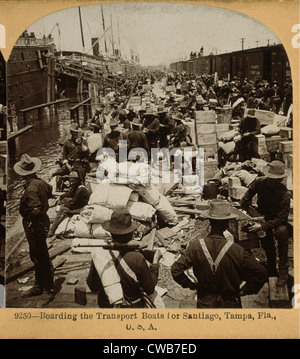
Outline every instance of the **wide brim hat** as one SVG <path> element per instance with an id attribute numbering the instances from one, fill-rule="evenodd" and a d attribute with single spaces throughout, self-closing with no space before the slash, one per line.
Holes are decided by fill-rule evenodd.
<path id="1" fill-rule="evenodd" d="M 41 167 L 42 163 L 40 159 L 36 157 L 30 157 L 29 155 L 25 154 L 23 156 L 22 154 L 20 161 L 17 162 L 14 166 L 14 171 L 18 174 L 22 176 L 30 175 L 31 174 L 35 173 L 41 169 Z"/>
<path id="2" fill-rule="evenodd" d="M 70 128 L 70 132 L 74 132 L 78 133 L 82 131 L 79 127 L 77 123 L 72 123 Z"/>
<path id="3" fill-rule="evenodd" d="M 248 118 L 256 118 L 255 114 L 255 110 L 253 109 L 249 109 L 247 115 Z"/>
<path id="4" fill-rule="evenodd" d="M 134 118 L 132 121 L 132 125 L 135 126 L 142 127 L 143 126 L 139 119 L 138 118 Z"/>
<path id="5" fill-rule="evenodd" d="M 287 172 L 285 169 L 285 164 L 282 162 L 278 160 L 275 160 L 265 166 L 263 171 L 266 177 L 274 179 L 279 179 L 284 178 L 289 176 L 288 170 Z"/>
<path id="6" fill-rule="evenodd" d="M 201 215 L 206 218 L 210 219 L 219 220 L 225 220 L 230 219 L 237 218 L 237 215 L 233 214 L 231 210 L 231 206 L 229 202 L 222 200 L 217 199 L 215 200 L 210 201 L 209 205 L 209 209 L 201 211 Z"/>
<path id="7" fill-rule="evenodd" d="M 117 210 L 112 213 L 110 220 L 103 223 L 102 225 L 103 229 L 113 234 L 127 234 L 135 231 L 138 226 L 138 223 L 133 222 L 130 213 L 126 210 Z"/>
<path id="8" fill-rule="evenodd" d="M 110 127 L 117 126 L 119 125 L 120 121 L 116 119 L 112 119 L 109 124 Z"/>

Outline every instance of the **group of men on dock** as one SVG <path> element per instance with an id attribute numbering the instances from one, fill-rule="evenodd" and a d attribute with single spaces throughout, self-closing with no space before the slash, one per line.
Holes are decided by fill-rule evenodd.
<path id="1" fill-rule="evenodd" d="M 288 261 L 287 254 L 289 234 L 287 223 L 291 196 L 281 181 L 287 176 L 283 163 L 275 160 L 269 164 L 264 176 L 258 179 L 249 189 L 240 204 L 245 207 L 256 193 L 258 197 L 258 208 L 265 217 L 264 225 L 255 223 L 248 230 L 255 232 L 263 229 L 267 234 L 261 241 L 266 252 L 268 263 L 268 271 L 255 259 L 253 255 L 236 243 L 228 243 L 223 234 L 228 226 L 228 220 L 234 217 L 229 202 L 222 199 L 211 200 L 208 211 L 203 211 L 203 217 L 210 221 L 211 231 L 207 238 L 194 240 L 170 269 L 175 281 L 184 287 L 197 291 L 199 308 L 232 307 L 241 307 L 240 296 L 258 293 L 266 281 L 268 276 L 278 276 L 277 286 L 282 287 L 288 282 Z M 247 121 L 243 115 L 244 106 L 240 106 L 235 116 L 241 116 L 240 134 L 254 135 L 259 132 L 259 123 L 255 117 L 255 111 L 265 99 L 264 95 L 260 98 L 253 91 L 254 84 L 247 80 L 239 85 L 235 82 L 224 85 L 221 89 L 207 77 L 195 79 L 192 75 L 173 74 L 167 77 L 167 83 L 175 84 L 177 92 L 158 97 L 154 93 L 146 107 L 141 107 L 137 110 L 130 106 L 126 109 L 114 101 L 108 103 L 106 98 L 96 109 L 88 129 L 102 136 L 103 147 L 111 148 L 115 153 L 118 162 L 119 146 L 120 140 L 126 140 L 128 149 L 143 148 L 151 157 L 151 148 L 194 146 L 184 122 L 194 118 L 194 111 L 205 111 L 204 106 L 213 109 L 226 103 L 234 104 L 241 95 L 245 104 L 254 110 Z M 24 154 L 21 159 L 15 166 L 15 171 L 26 178 L 25 190 L 21 200 L 20 212 L 24 219 L 24 228 L 30 247 L 30 256 L 35 264 L 36 284 L 26 295 L 40 295 L 45 291 L 47 295 L 47 303 L 54 297 L 53 284 L 53 273 L 46 245 L 49 224 L 47 200 L 51 197 L 51 190 L 45 182 L 37 177 L 36 173 L 41 165 L 39 160 Z M 89 195 L 84 183 L 91 155 L 85 140 L 84 132 L 74 123 L 71 127 L 71 138 L 66 141 L 62 149 L 62 166 L 71 180 L 71 190 L 61 199 L 62 207 L 50 230 L 52 236 L 62 216 L 75 214 L 87 203 Z M 159 249 L 150 268 L 140 252 L 120 252 L 120 259 L 115 262 L 126 298 L 126 306 L 145 307 L 145 302 L 140 295 L 140 289 L 151 295 L 158 280 L 158 262 L 161 255 Z M 130 215 L 127 211 L 116 211 L 103 227 L 112 234 L 113 242 L 124 244 L 130 241 L 135 228 Z M 280 92 L 276 91 L 269 104 L 277 112 L 288 107 L 289 96 L 287 92 L 280 105 L 273 99 Z M 99 306 L 122 307 L 123 303 L 108 304 L 102 286 L 97 289 L 100 293 Z M 197 282 L 192 282 L 184 272 L 192 266 Z M 279 272 L 277 272 L 274 238 L 278 241 L 279 257 Z M 249 147 L 242 147 L 245 154 L 249 154 Z M 242 146 L 249 146 L 249 141 L 243 141 Z M 81 207 L 73 204 L 77 199 Z M 183 89 L 179 84 L 189 84 Z M 244 286 L 240 288 L 242 281 L 247 281 Z M 142 90 L 137 88 L 136 95 Z M 265 85 L 264 93 L 268 92 Z M 260 90 L 260 84 L 256 84 Z"/>

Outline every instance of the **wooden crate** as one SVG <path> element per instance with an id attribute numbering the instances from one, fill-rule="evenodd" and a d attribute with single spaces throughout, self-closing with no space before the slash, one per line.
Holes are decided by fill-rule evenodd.
<path id="1" fill-rule="evenodd" d="M 217 134 L 219 133 L 228 132 L 229 130 L 229 124 L 225 123 L 219 124 L 218 122 L 216 125 L 216 130 Z"/>
<path id="2" fill-rule="evenodd" d="M 293 141 L 281 141 L 279 144 L 279 152 L 284 153 L 289 153 L 293 152 Z"/>
<path id="3" fill-rule="evenodd" d="M 270 304 L 271 308 L 291 308 L 291 304 L 289 298 L 287 284 L 283 287 L 279 288 L 276 286 L 277 278 L 278 277 L 269 277 L 269 281 L 270 299 Z"/>
<path id="4" fill-rule="evenodd" d="M 206 110 L 208 111 L 195 111 L 195 119 L 197 124 L 200 123 L 216 123 L 216 115 L 215 111 L 211 110 Z"/>
<path id="5" fill-rule="evenodd" d="M 292 140 L 293 136 L 293 129 L 289 127 L 281 127 L 280 130 L 280 136 L 283 138 L 285 138 L 289 140 Z"/>
<path id="6" fill-rule="evenodd" d="M 264 220 L 263 217 L 251 217 L 250 215 L 246 214 L 238 209 L 234 207 L 232 207 L 232 213 L 237 215 L 237 218 L 229 220 L 228 230 L 232 233 L 237 241 L 253 240 L 257 240 L 264 235 L 264 232 L 260 231 L 255 233 L 248 233 L 248 232 L 244 230 L 244 227 L 248 225 L 249 222 L 256 221 L 263 223 Z"/>
<path id="7" fill-rule="evenodd" d="M 265 135 L 261 134 L 257 135 L 256 135 L 254 139 L 254 143 L 259 146 L 264 145 L 266 145 L 266 139 Z"/>
<path id="8" fill-rule="evenodd" d="M 200 123 L 196 121 L 196 130 L 197 134 L 203 135 L 201 134 L 207 134 L 216 133 L 216 125 L 213 123 Z"/>
<path id="9" fill-rule="evenodd" d="M 259 146 L 255 144 L 254 145 L 254 149 L 255 147 L 256 151 L 260 156 L 268 153 L 267 146 L 265 145 L 259 145 Z"/>
<path id="10" fill-rule="evenodd" d="M 245 193 L 247 192 L 248 188 L 244 186 L 235 186 L 231 188 L 229 186 L 228 191 L 229 196 L 235 199 L 242 199 Z"/>
<path id="11" fill-rule="evenodd" d="M 217 142 L 217 135 L 215 133 L 200 135 L 198 132 L 197 134 L 197 144 L 200 145 L 205 145 L 216 144 Z"/>
<path id="12" fill-rule="evenodd" d="M 207 145 L 203 145 L 199 146 L 199 148 L 203 148 L 204 150 L 204 156 L 213 157 L 215 157 L 217 153 L 218 149 L 218 148 L 217 144 L 209 144 Z"/>
<path id="13" fill-rule="evenodd" d="M 234 177 L 228 177 L 228 186 L 229 188 L 233 188 L 239 186 L 241 186 L 241 182 L 240 178 L 236 177 L 232 176 Z"/>
<path id="14" fill-rule="evenodd" d="M 277 135 L 279 136 L 275 136 L 267 137 L 265 138 L 267 150 L 267 152 L 277 152 L 279 149 L 279 144 L 282 140 L 281 136 Z"/>

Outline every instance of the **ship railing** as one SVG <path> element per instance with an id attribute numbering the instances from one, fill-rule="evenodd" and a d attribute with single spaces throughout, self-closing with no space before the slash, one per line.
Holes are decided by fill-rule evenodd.
<path id="1" fill-rule="evenodd" d="M 84 124 L 87 124 L 88 120 L 88 118 L 91 118 L 92 116 L 92 98 L 90 97 L 77 104 L 69 109 L 71 122 L 76 122 L 81 128 L 80 117 L 80 110 L 82 107 L 83 113 L 83 118 Z"/>

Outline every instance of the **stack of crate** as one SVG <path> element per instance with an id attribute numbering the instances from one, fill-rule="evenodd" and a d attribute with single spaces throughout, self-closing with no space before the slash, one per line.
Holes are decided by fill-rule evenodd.
<path id="1" fill-rule="evenodd" d="M 217 145 L 216 119 L 216 113 L 212 110 L 208 110 L 206 111 L 195 111 L 195 126 L 196 142 L 199 148 L 204 148 L 204 153 L 205 159 L 211 157 L 216 158 L 218 148 Z"/>
<path id="2" fill-rule="evenodd" d="M 293 141 L 291 140 L 284 140 L 286 141 L 281 141 L 279 144 L 278 156 L 280 160 L 282 160 L 286 165 L 287 167 L 288 163 L 288 157 L 290 161 L 290 157 L 293 153 Z"/>
<path id="3" fill-rule="evenodd" d="M 259 154 L 260 158 L 267 162 L 270 162 L 270 154 L 268 151 L 267 146 L 266 139 L 265 135 L 261 134 L 257 135 L 256 134 L 254 141 L 254 145 L 256 148 L 256 152 Z"/>
<path id="4" fill-rule="evenodd" d="M 248 189 L 247 187 L 242 185 L 240 178 L 232 176 L 233 177 L 228 177 L 228 195 L 235 200 L 239 200 L 243 198 L 244 194 L 246 193 Z"/>
<path id="5" fill-rule="evenodd" d="M 216 109 L 218 113 L 217 116 L 217 124 L 230 124 L 232 120 L 232 110 L 230 106 L 226 107 L 222 107 L 224 108 L 217 107 Z"/>
<path id="6" fill-rule="evenodd" d="M 203 148 L 204 152 L 204 179 L 205 183 L 209 178 L 210 179 L 215 175 L 218 170 L 217 154 L 218 148 L 216 120 L 216 115 L 215 111 L 211 110 L 205 111 L 195 111 L 195 135 L 196 139 L 197 147 Z"/>

